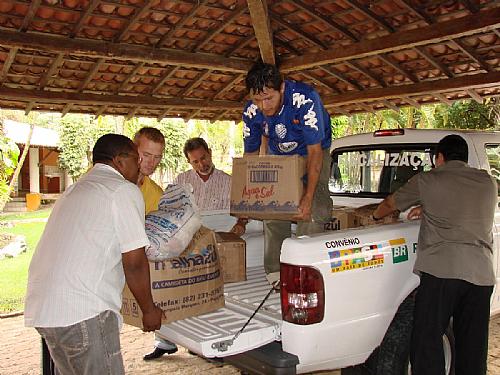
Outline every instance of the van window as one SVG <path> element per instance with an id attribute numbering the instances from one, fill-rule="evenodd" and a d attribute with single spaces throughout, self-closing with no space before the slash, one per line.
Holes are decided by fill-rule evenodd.
<path id="1" fill-rule="evenodd" d="M 337 150 L 332 154 L 331 176 L 329 185 L 332 195 L 350 195 L 377 197 L 385 196 L 393 192 L 403 185 L 413 176 L 423 171 L 430 170 L 434 165 L 433 145 L 391 145 L 374 148 L 349 148 Z"/>
<path id="2" fill-rule="evenodd" d="M 500 196 L 500 145 L 496 144 L 489 144 L 485 145 L 485 149 L 490 169 L 490 174 L 496 178 L 499 191 L 498 195 Z"/>

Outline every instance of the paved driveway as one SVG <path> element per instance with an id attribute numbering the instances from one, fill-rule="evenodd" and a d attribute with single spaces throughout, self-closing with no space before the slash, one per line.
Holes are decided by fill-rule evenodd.
<path id="1" fill-rule="evenodd" d="M 229 365 L 215 365 L 189 353 L 183 348 L 173 355 L 154 361 L 146 362 L 142 360 L 142 355 L 152 348 L 153 333 L 144 333 L 135 327 L 124 325 L 121 335 L 122 350 L 127 374 L 161 375 L 159 374 L 185 375 L 205 373 L 205 375 L 220 374 L 240 374 L 237 369 Z M 0 375 L 40 375 L 40 338 L 35 330 L 23 327 L 23 316 L 0 319 Z M 489 368 L 488 375 L 500 375 L 500 315 L 496 315 L 490 323 L 490 333 Z M 321 372 L 321 375 L 339 375 L 338 371 Z"/>

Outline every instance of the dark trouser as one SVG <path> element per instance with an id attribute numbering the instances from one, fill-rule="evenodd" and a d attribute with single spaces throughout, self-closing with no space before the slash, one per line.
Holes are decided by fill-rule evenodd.
<path id="1" fill-rule="evenodd" d="M 416 296 L 411 351 L 412 375 L 444 375 L 444 358 L 442 337 L 446 330 L 450 320 L 453 316 L 453 330 L 455 338 L 455 375 L 485 375 L 487 370 L 488 332 L 490 309 L 490 298 L 494 286 L 480 286 L 458 279 L 445 279 L 439 278 L 422 272 L 420 284 Z"/>
<path id="2" fill-rule="evenodd" d="M 331 159 L 328 148 L 323 151 L 323 162 L 318 183 L 314 194 L 311 211 L 312 220 L 309 222 L 302 221 L 297 223 L 296 235 L 298 236 L 324 232 L 324 223 L 329 222 L 331 218 L 332 202 L 328 185 L 330 174 L 330 161 Z M 291 238 L 291 222 L 278 220 L 264 220 L 264 267 L 267 274 L 280 271 L 280 255 L 282 242 L 287 238 Z"/>

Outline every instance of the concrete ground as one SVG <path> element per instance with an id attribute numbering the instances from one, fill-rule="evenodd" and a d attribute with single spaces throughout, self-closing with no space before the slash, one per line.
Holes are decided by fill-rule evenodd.
<path id="1" fill-rule="evenodd" d="M 121 334 L 122 350 L 127 374 L 161 375 L 166 373 L 174 375 L 192 375 L 202 373 L 206 375 L 225 374 L 240 374 L 239 370 L 232 366 L 214 364 L 188 353 L 186 349 L 182 348 L 175 354 L 153 361 L 143 361 L 142 356 L 152 348 L 153 333 L 144 333 L 139 329 L 125 324 Z M 37 332 L 31 328 L 25 328 L 23 322 L 23 315 L 19 316 L 0 319 L 0 375 L 40 375 L 40 338 Z M 490 328 L 490 339 L 488 363 L 488 375 L 500 375 L 500 314 L 491 319 Z M 323 375 L 339 375 L 340 371 L 327 371 L 319 373 Z"/>

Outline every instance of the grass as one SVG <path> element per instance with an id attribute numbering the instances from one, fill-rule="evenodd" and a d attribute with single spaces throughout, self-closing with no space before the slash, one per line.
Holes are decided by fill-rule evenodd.
<path id="1" fill-rule="evenodd" d="M 0 228 L 0 233 L 9 233 L 25 236 L 28 249 L 27 252 L 20 255 L 14 258 L 8 258 L 0 259 L 0 313 L 6 313 L 23 309 L 24 299 L 26 292 L 28 269 L 34 250 L 46 225 L 46 222 L 20 222 L 15 224 L 12 228 Z M 11 217 L 7 220 L 17 220 L 48 217 L 50 213 L 50 209 L 37 211 L 10 215 L 3 215 L 0 220 L 6 221 L 6 216 Z"/>
<path id="2" fill-rule="evenodd" d="M 39 210 L 30 212 L 10 213 L 0 213 L 0 222 L 10 221 L 17 220 L 34 219 L 41 218 L 48 218 L 48 215 L 49 217 L 51 211 L 51 207 L 47 207 Z"/>

